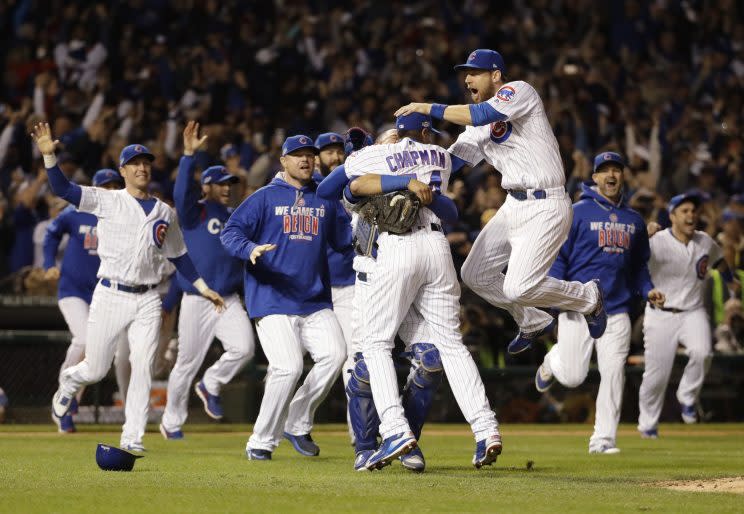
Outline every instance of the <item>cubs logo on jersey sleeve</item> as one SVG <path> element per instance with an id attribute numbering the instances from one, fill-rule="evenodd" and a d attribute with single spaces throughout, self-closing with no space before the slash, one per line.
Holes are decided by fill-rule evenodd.
<path id="1" fill-rule="evenodd" d="M 510 102 L 516 97 L 516 90 L 512 86 L 506 85 L 499 89 L 496 95 L 497 99 L 503 102 Z"/>
<path id="2" fill-rule="evenodd" d="M 697 262 L 695 268 L 698 279 L 703 280 L 705 279 L 707 275 L 709 259 L 709 255 L 705 254 Z"/>
<path id="3" fill-rule="evenodd" d="M 153 242 L 158 248 L 162 248 L 162 246 L 165 240 L 169 226 L 169 223 L 163 220 L 157 220 L 153 225 L 152 232 L 152 236 Z"/>

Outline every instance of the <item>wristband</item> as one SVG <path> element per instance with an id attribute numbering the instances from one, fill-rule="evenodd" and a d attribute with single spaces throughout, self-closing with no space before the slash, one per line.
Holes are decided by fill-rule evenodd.
<path id="1" fill-rule="evenodd" d="M 435 119 L 440 120 L 444 120 L 444 113 L 448 105 L 444 104 L 432 104 L 430 111 L 430 116 Z"/>
<path id="2" fill-rule="evenodd" d="M 199 291 L 199 293 L 203 295 L 205 292 L 209 290 L 209 288 L 205 281 L 201 278 L 200 278 L 193 282 L 194 287 Z"/>
<path id="3" fill-rule="evenodd" d="M 57 159 L 55 154 L 54 153 L 52 154 L 44 154 L 42 155 L 44 163 L 45 168 L 49 169 L 50 168 L 54 167 L 57 163 Z"/>

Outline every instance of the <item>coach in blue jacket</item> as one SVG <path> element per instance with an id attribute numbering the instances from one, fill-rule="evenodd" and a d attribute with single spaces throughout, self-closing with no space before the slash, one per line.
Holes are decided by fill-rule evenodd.
<path id="1" fill-rule="evenodd" d="M 620 155 L 613 152 L 605 152 L 595 156 L 593 176 L 595 186 L 584 185 L 580 201 L 573 205 L 574 214 L 571 230 L 550 271 L 550 276 L 563 280 L 586 282 L 597 278 L 603 290 L 608 319 L 607 330 L 601 338 L 595 340 L 590 336 L 583 316 L 572 312 L 560 313 L 558 328 L 558 342 L 546 356 L 535 377 L 536 388 L 544 392 L 557 380 L 567 387 L 576 387 L 583 382 L 587 374 L 593 349 L 596 348 L 601 380 L 597 400 L 594 432 L 590 439 L 589 453 L 614 454 L 620 451 L 615 444 L 624 384 L 624 366 L 629 351 L 631 327 L 628 313 L 634 296 L 638 295 L 658 305 L 663 305 L 664 295 L 652 285 L 647 265 L 650 254 L 648 236 L 642 216 L 625 204 L 623 196 L 624 163 Z"/>
<path id="2" fill-rule="evenodd" d="M 282 147 L 281 170 L 272 181 L 245 200 L 230 217 L 221 235 L 222 243 L 230 254 L 245 261 L 245 302 L 249 315 L 257 320 L 256 326 L 260 342 L 269 364 L 261 407 L 245 451 L 250 460 L 269 460 L 283 435 L 297 448 L 313 448 L 306 456 L 316 456 L 319 452 L 310 435 L 314 413 L 337 377 L 346 356 L 346 348 L 341 329 L 332 308 L 330 277 L 327 254 L 327 244 L 341 252 L 351 243 L 346 221 L 338 221 L 337 202 L 322 199 L 316 195 L 317 184 L 312 179 L 317 148 L 308 136 L 300 135 L 287 138 Z M 315 364 L 290 403 L 290 398 L 303 371 L 303 349 L 309 353 Z"/>

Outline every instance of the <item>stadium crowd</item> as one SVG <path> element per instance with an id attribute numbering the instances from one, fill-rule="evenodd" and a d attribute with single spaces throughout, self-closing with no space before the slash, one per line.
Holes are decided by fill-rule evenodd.
<path id="1" fill-rule="evenodd" d="M 115 168 L 121 148 L 133 141 L 143 142 L 155 153 L 153 193 L 171 199 L 183 126 L 188 119 L 199 119 L 209 136 L 209 150 L 196 154 L 199 169 L 221 162 L 241 178 L 241 198 L 267 183 L 277 169 L 281 143 L 287 135 L 345 131 L 355 125 L 375 134 L 391 127 L 394 109 L 411 101 L 467 103 L 463 81 L 451 68 L 474 48 L 496 48 L 508 63 L 507 80 L 527 80 L 540 92 L 560 146 L 570 194 L 591 176 L 591 157 L 601 150 L 615 150 L 625 155 L 629 203 L 647 219 L 668 226 L 665 203 L 674 194 L 695 188 L 706 197 L 700 227 L 720 242 L 729 266 L 742 276 L 744 247 L 744 119 L 744 25 L 737 1 L 720 0 L 714 10 L 701 0 L 685 2 L 625 0 L 598 4 L 590 0 L 516 0 L 494 6 L 486 0 L 389 2 L 185 0 L 60 1 L 0 0 L 1 69 L 0 104 L 0 269 L 7 290 L 23 291 L 40 262 L 44 227 L 65 205 L 49 193 L 41 157 L 33 151 L 28 132 L 40 120 L 49 120 L 64 149 L 58 160 L 66 176 L 86 185 L 97 169 Z M 506 198 L 497 173 L 484 163 L 454 177 L 449 193 L 460 209 L 460 222 L 446 227 L 457 269 L 462 264 L 480 228 L 494 215 Z M 490 365 L 512 335 L 494 329 L 513 322 L 467 292 L 463 299 L 463 327 L 467 340 L 480 351 L 481 364 Z M 728 296 L 710 277 L 710 310 L 721 350 L 740 348 L 744 323 L 740 300 Z M 439 144 L 447 148 L 460 130 L 444 123 Z"/>

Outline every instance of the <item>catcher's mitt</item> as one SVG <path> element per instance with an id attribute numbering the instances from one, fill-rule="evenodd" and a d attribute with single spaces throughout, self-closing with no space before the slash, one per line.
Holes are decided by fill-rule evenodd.
<path id="1" fill-rule="evenodd" d="M 372 196 L 357 205 L 357 210 L 361 217 L 370 223 L 377 225 L 380 233 L 385 232 L 396 234 L 401 234 L 409 232 L 417 220 L 417 216 L 421 203 L 416 194 L 408 190 L 403 190 L 387 194 Z"/>

